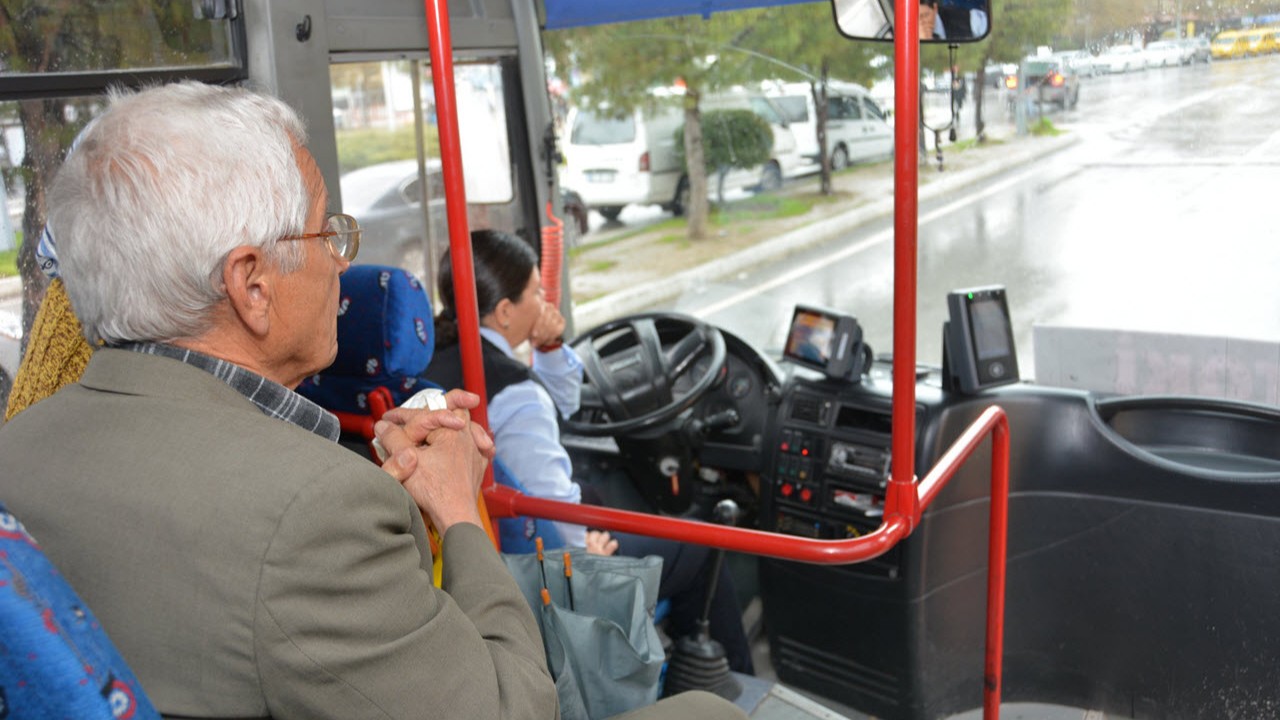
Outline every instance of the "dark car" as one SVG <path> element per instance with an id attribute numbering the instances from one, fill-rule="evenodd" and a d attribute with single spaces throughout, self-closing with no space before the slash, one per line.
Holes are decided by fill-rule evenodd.
<path id="1" fill-rule="evenodd" d="M 426 224 L 422 206 L 424 194 L 416 159 L 382 163 L 345 173 L 340 179 L 343 210 L 357 218 L 363 230 L 358 262 L 399 266 L 422 274 L 425 268 L 427 243 Z M 448 244 L 446 210 L 439 159 L 429 159 L 427 163 L 427 175 L 431 234 L 437 246 L 443 248 Z"/>
<path id="2" fill-rule="evenodd" d="M 1023 91 L 1031 99 L 1041 103 L 1053 103 L 1063 108 L 1074 107 L 1078 101 L 1080 80 L 1078 74 L 1072 66 L 1061 57 L 1035 57 L 1024 59 L 1022 66 Z"/>
<path id="3" fill-rule="evenodd" d="M 377 164 L 346 173 L 340 179 L 344 211 L 356 217 L 363 230 L 358 262 L 399 266 L 423 275 L 426 269 L 426 220 L 422 209 L 423 191 L 416 160 L 411 159 Z M 441 164 L 438 158 L 427 159 L 428 207 L 432 239 L 438 257 L 449 243 Z M 578 237 L 587 233 L 587 210 L 580 196 L 572 190 L 561 190 L 567 238 L 571 247 Z"/>

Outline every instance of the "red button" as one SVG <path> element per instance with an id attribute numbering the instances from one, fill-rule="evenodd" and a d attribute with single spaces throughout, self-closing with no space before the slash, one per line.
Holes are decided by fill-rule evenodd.
<path id="1" fill-rule="evenodd" d="M 785 452 L 789 452 L 790 447 L 789 443 L 785 442 L 783 442 L 780 446 L 780 450 L 785 453 Z"/>
<path id="2" fill-rule="evenodd" d="M 780 493 L 785 497 L 789 497 L 794 493 L 794 488 L 792 484 L 788 483 L 784 483 L 781 488 Z"/>
<path id="3" fill-rule="evenodd" d="M 807 503 L 811 501 L 812 497 L 812 491 L 808 488 L 803 488 L 800 493 L 800 498 L 803 502 Z"/>

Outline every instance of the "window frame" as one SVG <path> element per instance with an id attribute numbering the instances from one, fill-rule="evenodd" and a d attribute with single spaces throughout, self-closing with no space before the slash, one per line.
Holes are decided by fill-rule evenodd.
<path id="1" fill-rule="evenodd" d="M 192 80 L 213 84 L 230 84 L 248 80 L 248 52 L 244 10 L 240 2 L 236 0 L 236 10 L 232 17 L 208 22 L 229 22 L 229 62 L 225 64 L 149 69 L 75 71 L 68 72 L 0 74 L 0 102 L 69 97 L 79 97 L 105 94 L 109 87 L 122 87 L 131 89 L 183 80 Z"/>

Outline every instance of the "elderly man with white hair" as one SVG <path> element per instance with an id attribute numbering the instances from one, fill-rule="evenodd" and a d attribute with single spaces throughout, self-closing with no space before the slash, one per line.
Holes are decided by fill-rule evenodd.
<path id="1" fill-rule="evenodd" d="M 558 705 L 534 617 L 482 528 L 475 501 L 492 443 L 466 416 L 478 398 L 455 390 L 445 411 L 393 411 L 377 432 L 391 456 L 383 471 L 339 445 L 337 419 L 292 391 L 303 378 L 328 366 L 335 356 L 339 279 L 359 250 L 359 227 L 350 216 L 326 215 L 327 192 L 296 113 L 276 98 L 244 90 L 184 83 L 113 95 L 109 106 L 68 156 L 48 195 L 62 279 L 94 352 L 80 381 L 25 409 L 0 429 L 0 493 L 108 630 L 157 708 L 167 716 L 261 718 L 553 718 Z M 423 513 L 443 536 L 444 587 L 433 587 Z M 692 696 L 661 711 L 674 716 L 726 711 L 716 698 Z"/>

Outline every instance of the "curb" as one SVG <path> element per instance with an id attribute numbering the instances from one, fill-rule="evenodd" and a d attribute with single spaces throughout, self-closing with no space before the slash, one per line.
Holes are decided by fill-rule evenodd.
<path id="1" fill-rule="evenodd" d="M 845 212 L 783 234 L 776 238 L 706 264 L 677 273 L 669 277 L 635 286 L 588 301 L 573 308 L 574 324 L 581 328 L 594 327 L 608 319 L 641 311 L 654 305 L 677 297 L 691 288 L 741 272 L 769 261 L 833 239 L 852 228 L 892 214 L 894 206 L 893 198 L 886 198 Z M 1068 135 L 1033 144 L 992 162 L 962 171 L 922 186 L 919 191 L 919 200 L 924 201 L 977 183 L 1009 169 L 1062 150 L 1080 141 L 1078 136 Z"/>

